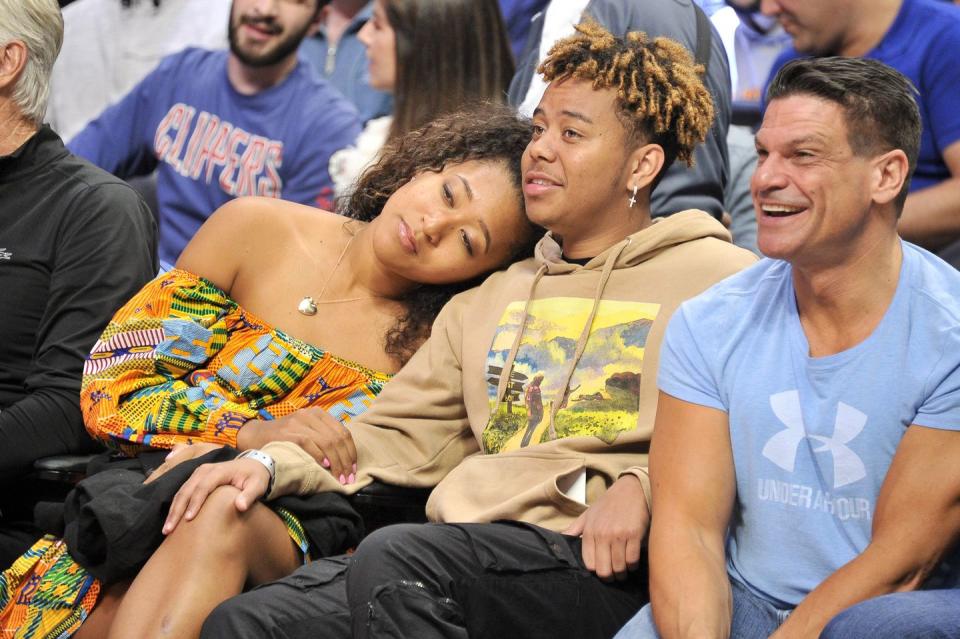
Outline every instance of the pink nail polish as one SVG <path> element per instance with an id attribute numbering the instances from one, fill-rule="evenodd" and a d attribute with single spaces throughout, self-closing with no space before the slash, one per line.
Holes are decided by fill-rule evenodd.
<path id="1" fill-rule="evenodd" d="M 355 479 L 355 475 L 356 474 L 352 473 L 347 477 L 347 483 L 350 484 L 354 483 Z"/>
<path id="2" fill-rule="evenodd" d="M 322 463 L 323 467 L 328 468 L 331 466 L 330 462 L 328 458 L 324 458 L 322 461 Z"/>
<path id="3" fill-rule="evenodd" d="M 357 464 L 355 463 L 352 464 L 352 469 L 355 474 L 357 471 Z"/>
<path id="4" fill-rule="evenodd" d="M 339 477 L 339 480 L 341 484 L 345 484 L 346 483 L 346 479 L 344 475 L 341 473 Z"/>

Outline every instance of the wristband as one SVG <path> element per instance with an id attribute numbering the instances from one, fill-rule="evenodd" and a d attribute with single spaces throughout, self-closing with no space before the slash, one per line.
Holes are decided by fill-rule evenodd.
<path id="1" fill-rule="evenodd" d="M 272 457 L 266 453 L 256 449 L 249 449 L 239 454 L 236 459 L 247 458 L 254 460 L 261 464 L 268 470 L 269 476 L 269 482 L 265 493 L 263 497 L 266 498 L 271 492 L 273 488 L 275 477 L 275 463 Z"/>

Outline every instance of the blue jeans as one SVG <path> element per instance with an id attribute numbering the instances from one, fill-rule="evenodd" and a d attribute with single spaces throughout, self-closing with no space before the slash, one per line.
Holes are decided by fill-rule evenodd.
<path id="1" fill-rule="evenodd" d="M 840 614 L 830 622 L 821 635 L 821 639 L 955 639 L 960 638 L 960 589 L 907 592 L 881 596 L 853 606 Z"/>
<path id="2" fill-rule="evenodd" d="M 786 619 L 793 609 L 780 609 L 753 594 L 737 581 L 731 579 L 731 586 L 733 602 L 731 631 L 729 636 L 734 639 L 767 639 Z M 653 617 L 651 605 L 647 603 L 618 633 L 614 639 L 660 639 Z"/>

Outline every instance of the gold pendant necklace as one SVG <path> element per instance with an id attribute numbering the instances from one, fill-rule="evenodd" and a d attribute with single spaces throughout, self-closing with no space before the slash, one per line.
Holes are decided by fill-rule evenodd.
<path id="1" fill-rule="evenodd" d="M 308 295 L 303 297 L 300 301 L 297 307 L 298 312 L 306 316 L 313 316 L 317 314 L 318 310 L 318 305 L 327 304 L 345 303 L 363 300 L 384 297 L 377 295 L 371 295 L 329 300 L 323 300 L 323 296 L 329 284 L 344 258 L 356 234 L 356 230 L 350 231 L 351 236 L 339 255 L 330 273 L 326 279 L 316 299 Z M 346 230 L 348 224 L 354 220 L 349 220 L 341 227 Z"/>

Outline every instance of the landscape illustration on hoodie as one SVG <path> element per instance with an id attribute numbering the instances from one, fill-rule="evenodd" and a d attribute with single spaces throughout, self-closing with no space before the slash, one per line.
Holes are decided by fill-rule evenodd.
<path id="1" fill-rule="evenodd" d="M 640 380 L 647 337 L 660 308 L 660 304 L 628 301 L 600 300 L 588 336 L 582 335 L 596 301 L 587 298 L 555 297 L 531 301 L 523 322 L 525 301 L 518 301 L 508 305 L 499 321 L 487 359 L 488 389 L 491 416 L 482 434 L 483 450 L 490 455 L 567 437 L 593 436 L 612 444 L 619 434 L 637 428 Z M 517 338 L 517 330 L 522 331 L 503 399 L 497 403 L 499 379 Z M 587 337 L 581 356 L 576 359 L 577 343 Z M 575 366 L 571 377 L 568 369 Z"/>

